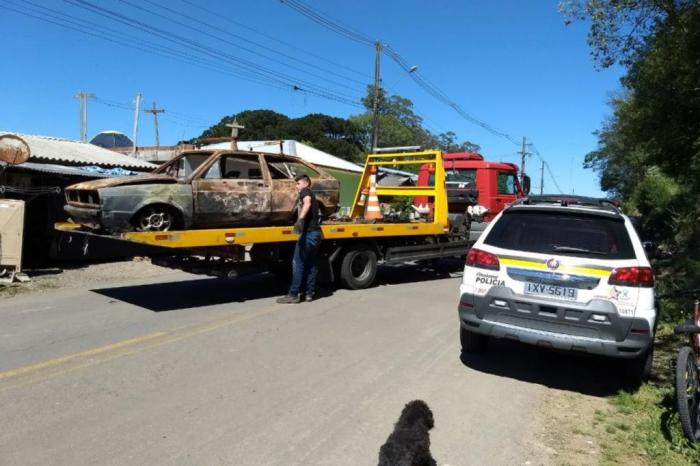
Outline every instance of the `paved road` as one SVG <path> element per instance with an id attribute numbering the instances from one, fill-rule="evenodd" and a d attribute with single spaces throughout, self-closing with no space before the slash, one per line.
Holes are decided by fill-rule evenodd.
<path id="1" fill-rule="evenodd" d="M 233 283 L 168 271 L 161 278 L 126 282 L 94 289 L 55 291 L 0 300 L 0 464 L 142 465 L 264 465 L 268 464 L 373 465 L 405 402 L 418 398 L 426 401 L 434 411 L 436 427 L 431 433 L 433 454 L 441 465 L 524 464 L 532 433 L 532 422 L 543 401 L 546 387 L 507 373 L 523 366 L 522 360 L 506 368 L 500 361 L 513 360 L 512 349 L 497 350 L 481 360 L 460 361 L 456 309 L 459 267 L 436 271 L 405 267 L 382 270 L 379 286 L 365 291 L 334 290 L 315 303 L 280 306 L 273 301 L 284 285 L 265 275 Z"/>

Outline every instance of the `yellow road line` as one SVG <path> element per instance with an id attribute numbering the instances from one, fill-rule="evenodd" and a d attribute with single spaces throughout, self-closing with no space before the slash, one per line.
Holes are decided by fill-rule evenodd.
<path id="1" fill-rule="evenodd" d="M 169 332 L 158 332 L 77 353 L 28 366 L 0 373 L 0 380 L 34 372 L 67 363 L 88 356 L 102 355 L 111 351 L 115 351 L 142 343 L 151 341 L 152 343 L 137 347 L 130 350 L 114 354 L 95 360 L 91 360 L 84 363 L 51 373 L 43 377 L 37 377 L 4 387 L 0 387 L 0 391 L 32 383 L 51 379 L 64 374 L 110 361 L 119 358 L 175 342 L 230 326 L 272 313 L 283 307 L 278 305 L 273 307 L 254 312 L 250 314 L 230 319 L 224 319 L 208 325 L 195 325 L 191 330 L 180 332 L 189 326 L 179 327 Z M 168 334 L 173 336 L 164 339 Z"/>
<path id="2" fill-rule="evenodd" d="M 75 359 L 88 356 L 92 356 L 111 351 L 127 346 L 167 335 L 167 332 L 158 332 L 138 337 L 95 348 L 85 351 L 68 355 L 63 357 L 52 359 L 31 365 L 11 370 L 0 372 L 0 380 L 32 372 L 54 366 L 62 364 Z"/>

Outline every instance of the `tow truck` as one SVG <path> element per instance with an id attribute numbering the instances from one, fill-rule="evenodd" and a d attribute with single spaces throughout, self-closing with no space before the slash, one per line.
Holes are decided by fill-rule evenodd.
<path id="1" fill-rule="evenodd" d="M 322 223 L 322 241 L 319 263 L 320 272 L 332 282 L 338 282 L 350 289 L 362 289 L 371 286 L 375 278 L 379 264 L 392 264 L 459 256 L 465 256 L 472 243 L 463 218 L 456 224 L 449 221 L 444 162 L 439 150 L 417 150 L 406 152 L 377 152 L 368 154 L 349 215 Z M 231 278 L 263 272 L 284 273 L 289 271 L 295 243 L 298 237 L 291 226 L 259 226 L 239 228 L 196 229 L 177 231 L 126 232 L 108 235 L 115 240 L 149 246 L 149 255 L 153 264 L 199 274 Z M 402 167 L 410 165 L 431 166 L 434 176 L 432 184 L 419 186 L 372 186 L 380 200 L 422 196 L 430 200 L 433 208 L 421 216 L 417 211 L 408 216 L 370 220 L 364 218 L 364 188 L 370 186 L 372 173 L 380 167 Z M 82 237 L 86 248 L 91 237 L 98 234 L 73 223 L 57 223 L 55 229 Z M 152 253 L 154 245 L 160 253 Z"/>

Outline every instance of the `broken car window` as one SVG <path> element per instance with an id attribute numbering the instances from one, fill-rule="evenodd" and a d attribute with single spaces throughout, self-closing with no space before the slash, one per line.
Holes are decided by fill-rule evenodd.
<path id="1" fill-rule="evenodd" d="M 212 165 L 207 171 L 204 177 L 206 179 L 263 179 L 262 173 L 257 156 L 246 157 L 244 156 L 223 156 Z"/>
<path id="2" fill-rule="evenodd" d="M 279 161 L 268 161 L 271 173 L 274 170 L 282 174 L 289 174 L 286 178 L 292 178 L 297 175 L 301 174 L 305 174 L 311 178 L 319 177 L 319 173 L 303 164 L 295 161 L 287 161 L 283 162 Z"/>
<path id="3" fill-rule="evenodd" d="M 211 152 L 204 152 L 202 153 L 189 153 L 165 165 L 156 171 L 156 173 L 163 173 L 178 178 L 187 178 L 203 163 L 211 156 Z"/>

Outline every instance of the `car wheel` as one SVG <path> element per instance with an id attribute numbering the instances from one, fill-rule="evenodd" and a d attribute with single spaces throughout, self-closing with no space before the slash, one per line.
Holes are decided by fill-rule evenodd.
<path id="1" fill-rule="evenodd" d="M 133 223 L 136 231 L 168 231 L 176 229 L 179 225 L 179 219 L 177 214 L 173 208 L 165 205 L 154 205 L 143 208 L 134 218 Z"/>
<path id="2" fill-rule="evenodd" d="M 463 353 L 481 353 L 485 352 L 487 348 L 488 338 L 487 336 L 468 331 L 461 327 L 460 328 L 460 340 Z"/>
<path id="3" fill-rule="evenodd" d="M 640 385 L 651 377 L 653 362 L 653 358 L 654 354 L 653 347 L 650 347 L 643 355 L 638 358 L 628 360 L 624 360 L 625 367 L 624 368 L 625 381 L 632 386 L 636 387 Z"/>

